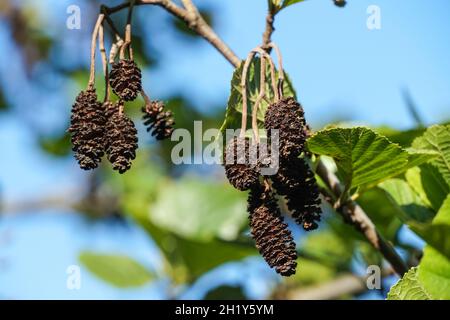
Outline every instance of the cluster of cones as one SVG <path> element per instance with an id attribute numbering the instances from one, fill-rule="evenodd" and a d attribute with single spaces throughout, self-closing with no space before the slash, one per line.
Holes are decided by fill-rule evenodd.
<path id="1" fill-rule="evenodd" d="M 305 145 L 309 130 L 304 117 L 303 107 L 292 97 L 288 97 L 271 104 L 266 111 L 264 125 L 270 138 L 272 130 L 278 130 L 279 136 L 279 170 L 275 175 L 267 176 L 261 176 L 261 161 L 251 164 L 249 153 L 252 148 L 249 139 L 236 137 L 229 141 L 224 151 L 224 164 L 227 178 L 235 188 L 242 191 L 249 190 L 248 207 L 251 232 L 257 248 L 270 267 L 275 268 L 276 272 L 284 276 L 295 274 L 297 263 L 296 246 L 291 233 L 280 212 L 277 195 L 284 198 L 293 219 L 307 231 L 317 229 L 321 211 L 318 187 L 314 175 L 305 159 Z"/>
<path id="2" fill-rule="evenodd" d="M 109 82 L 114 93 L 118 96 L 119 100 L 115 104 L 109 101 L 99 102 L 95 89 L 90 87 L 78 95 L 72 109 L 70 126 L 68 130 L 71 134 L 71 139 L 76 158 L 81 168 L 85 170 L 97 168 L 105 152 L 114 170 L 123 173 L 130 169 L 131 163 L 135 158 L 138 145 L 137 131 L 134 123 L 124 112 L 124 101 L 134 101 L 142 91 L 141 78 L 141 71 L 133 60 L 122 59 L 113 64 L 109 77 Z M 164 103 L 160 101 L 150 101 L 146 101 L 146 105 L 142 108 L 144 123 L 148 130 L 156 139 L 161 140 L 170 137 L 173 131 L 174 120 L 170 111 L 164 111 Z"/>

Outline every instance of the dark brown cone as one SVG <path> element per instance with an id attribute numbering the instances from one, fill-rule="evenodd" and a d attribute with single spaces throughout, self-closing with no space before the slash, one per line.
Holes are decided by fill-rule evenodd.
<path id="1" fill-rule="evenodd" d="M 297 260 L 296 246 L 291 233 L 280 214 L 280 212 L 273 194 L 270 190 L 264 191 L 262 185 L 251 189 L 248 200 L 248 205 L 251 233 L 253 238 L 260 253 L 271 268 L 275 268 L 276 272 L 284 276 L 289 276 L 295 274 L 297 265 L 296 258 Z"/>
<path id="2" fill-rule="evenodd" d="M 303 158 L 293 158 L 286 161 L 281 161 L 278 173 L 271 177 L 274 187 L 279 195 L 284 195 L 287 201 L 287 205 L 292 214 L 297 224 L 301 225 L 306 231 L 315 230 L 318 226 L 316 222 L 320 221 L 321 210 L 320 205 L 319 190 L 313 173 Z"/>
<path id="3" fill-rule="evenodd" d="M 334 4 L 339 7 L 343 7 L 347 4 L 345 0 L 333 0 Z"/>
<path id="4" fill-rule="evenodd" d="M 239 190 L 244 191 L 259 183 L 259 175 L 255 164 L 251 164 L 249 155 L 250 145 L 249 139 L 245 138 L 246 139 L 235 137 L 229 141 L 224 151 L 223 158 L 226 175 L 231 185 L 232 185 Z"/>
<path id="5" fill-rule="evenodd" d="M 291 97 L 287 97 L 280 100 L 279 102 L 271 104 L 268 108 L 265 115 L 265 121 L 264 125 L 270 138 L 273 129 L 279 129 L 279 152 L 280 158 L 285 159 L 298 156 L 304 149 L 304 146 L 306 139 L 307 126 L 304 117 L 304 112 L 302 106 Z"/>
<path id="6" fill-rule="evenodd" d="M 72 149 L 75 153 L 75 157 L 79 164 L 81 169 L 88 170 L 96 168 L 100 162 L 101 158 L 104 154 L 105 142 L 104 137 L 106 118 L 104 114 L 105 106 L 98 102 L 95 89 L 90 89 L 80 92 L 72 108 L 70 126 L 68 130 L 71 134 Z"/>
<path id="7" fill-rule="evenodd" d="M 125 101 L 132 101 L 136 99 L 138 95 L 141 90 L 141 71 L 134 61 L 125 59 L 123 59 L 111 65 L 113 66 L 109 75 L 110 84 L 115 94 Z"/>
<path id="8" fill-rule="evenodd" d="M 172 134 L 175 123 L 171 111 L 164 111 L 165 104 L 161 101 L 152 101 L 151 103 L 142 108 L 142 110 L 144 113 L 143 120 L 148 132 L 158 140 L 163 140 L 169 138 Z"/>
<path id="9" fill-rule="evenodd" d="M 136 150 L 138 147 L 137 131 L 132 120 L 123 113 L 120 113 L 118 105 L 115 105 L 108 109 L 108 120 L 106 128 L 106 154 L 113 167 L 113 169 L 119 171 L 121 174 L 127 171 L 131 166 L 131 161 L 135 159 L 136 154 Z"/>

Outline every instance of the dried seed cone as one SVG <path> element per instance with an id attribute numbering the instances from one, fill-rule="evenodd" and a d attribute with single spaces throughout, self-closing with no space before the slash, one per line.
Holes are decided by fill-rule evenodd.
<path id="1" fill-rule="evenodd" d="M 125 101 L 132 101 L 136 99 L 138 95 L 141 90 L 141 71 L 134 61 L 125 59 L 115 62 L 112 66 L 110 74 L 109 73 L 110 84 L 115 94 Z"/>
<path id="2" fill-rule="evenodd" d="M 277 204 L 272 192 L 263 190 L 261 185 L 251 190 L 248 201 L 248 208 L 250 215 L 250 220 L 251 234 L 256 243 L 257 248 L 270 267 L 275 268 L 276 272 L 284 276 L 289 276 L 295 274 L 297 263 L 297 254 L 295 248 L 296 246 L 291 233 L 280 214 Z"/>
<path id="3" fill-rule="evenodd" d="M 279 195 L 284 195 L 287 201 L 287 205 L 292 214 L 297 224 L 301 225 L 306 231 L 315 230 L 318 226 L 317 222 L 320 221 L 320 216 L 321 212 L 319 193 L 318 187 L 313 173 L 303 158 L 293 158 L 286 161 L 281 161 L 278 173 L 271 177 L 274 187 Z"/>
<path id="4" fill-rule="evenodd" d="M 247 190 L 259 183 L 259 176 L 256 165 L 250 163 L 250 157 L 249 153 L 250 149 L 250 144 L 249 139 L 244 138 L 235 137 L 229 141 L 224 151 L 223 158 L 226 176 L 230 183 L 237 189 L 243 191 Z"/>
<path id="5" fill-rule="evenodd" d="M 144 113 L 143 120 L 148 132 L 158 140 L 163 140 L 168 138 L 172 135 L 173 127 L 175 124 L 172 113 L 171 111 L 164 111 L 165 106 L 162 101 L 153 101 L 141 109 Z"/>
<path id="6" fill-rule="evenodd" d="M 347 4 L 345 0 L 333 0 L 334 4 L 339 7 L 343 7 Z"/>
<path id="7" fill-rule="evenodd" d="M 127 171 L 131 167 L 131 163 L 135 158 L 138 145 L 137 131 L 133 122 L 133 121 L 124 114 L 119 112 L 119 105 L 115 105 L 108 109 L 108 121 L 106 127 L 106 154 L 113 167 L 113 169 L 119 171 L 121 174 Z"/>
<path id="8" fill-rule="evenodd" d="M 307 137 L 307 126 L 305 121 L 303 108 L 293 97 L 282 98 L 279 102 L 271 104 L 268 108 L 265 115 L 265 121 L 264 125 L 270 137 L 274 129 L 279 130 L 279 152 L 280 158 L 286 159 L 290 157 L 297 156 L 303 151 L 305 142 Z"/>
<path id="9" fill-rule="evenodd" d="M 75 157 L 79 164 L 81 169 L 88 170 L 96 168 L 100 162 L 101 158 L 104 154 L 105 143 L 104 136 L 106 120 L 104 113 L 104 105 L 97 101 L 97 96 L 94 88 L 80 92 L 72 108 L 70 126 L 68 130 L 71 134 L 72 149 L 75 153 Z"/>

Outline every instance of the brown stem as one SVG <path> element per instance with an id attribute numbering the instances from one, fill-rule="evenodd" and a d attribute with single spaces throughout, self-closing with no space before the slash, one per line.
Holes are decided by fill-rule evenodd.
<path id="1" fill-rule="evenodd" d="M 178 6 L 169 0 L 136 0 L 135 5 L 156 5 L 162 7 L 171 14 L 185 22 L 190 28 L 205 39 L 217 49 L 233 66 L 238 67 L 241 61 L 236 55 L 219 37 L 214 31 L 205 21 L 198 12 L 198 10 L 196 10 L 195 18 L 185 9 Z M 115 7 L 107 8 L 106 9 L 109 14 L 117 12 L 128 7 L 130 2 L 126 2 Z"/>
<path id="2" fill-rule="evenodd" d="M 120 50 L 124 43 L 124 41 L 117 33 L 116 36 L 116 40 L 117 41 L 113 42 L 110 52 L 109 59 L 109 63 L 112 64 L 115 62 L 115 58 L 116 58 Z"/>
<path id="3" fill-rule="evenodd" d="M 144 90 L 143 88 L 141 91 L 141 96 L 143 97 L 145 104 L 146 107 L 149 107 L 151 104 L 151 100 L 149 96 L 148 96 Z"/>
<path id="4" fill-rule="evenodd" d="M 278 59 L 279 75 L 278 89 L 279 93 L 280 96 L 283 97 L 283 88 L 285 76 L 284 75 L 283 60 L 281 52 L 279 48 L 274 42 L 271 42 L 267 45 L 270 47 L 274 49 Z"/>
<path id="5" fill-rule="evenodd" d="M 369 243 L 371 243 L 374 248 L 380 251 L 386 260 L 390 263 L 397 274 L 401 276 L 409 270 L 406 265 L 390 243 L 385 240 L 379 233 L 373 223 L 361 207 L 355 202 L 349 199 L 339 207 L 336 211 L 343 216 L 345 222 L 352 225 L 365 236 Z M 316 172 L 327 186 L 333 194 L 335 198 L 339 199 L 343 193 L 343 189 L 337 177 L 333 173 L 329 171 L 323 163 L 319 161 Z M 333 202 L 329 196 L 324 197 L 329 201 Z"/>
<path id="6" fill-rule="evenodd" d="M 135 4 L 135 0 L 130 0 L 130 3 L 127 17 L 127 21 L 125 31 L 125 41 L 120 50 L 120 59 L 124 59 L 125 57 L 125 51 L 128 47 L 129 51 L 129 59 L 133 61 L 133 55 L 131 47 L 131 38 L 132 26 L 131 28 L 132 18 L 133 8 Z"/>
<path id="7" fill-rule="evenodd" d="M 273 61 L 271 57 L 266 51 L 259 47 L 253 50 L 257 52 L 269 62 L 271 75 L 272 89 L 274 93 L 276 103 L 277 102 L 278 102 L 280 98 L 280 96 L 277 87 L 275 66 Z M 271 103 L 270 101 L 267 102 Z"/>
<path id="8" fill-rule="evenodd" d="M 96 44 L 99 30 L 104 18 L 104 14 L 99 14 L 98 18 L 93 31 L 92 36 L 91 44 L 90 71 L 90 75 L 88 83 L 88 89 L 92 89 L 94 87 L 95 79 L 95 60 Z"/>
<path id="9" fill-rule="evenodd" d="M 248 109 L 247 86 L 247 80 L 248 70 L 253 59 L 255 55 L 255 51 L 251 51 L 248 55 L 247 59 L 244 63 L 241 78 L 242 101 L 242 109 L 241 128 L 240 137 L 244 139 L 246 131 L 247 123 Z"/>
<path id="10" fill-rule="evenodd" d="M 269 52 L 271 47 L 268 45 L 270 44 L 272 35 L 275 30 L 274 26 L 275 16 L 275 11 L 273 10 L 269 10 L 266 17 L 266 25 L 265 30 L 263 34 L 262 48 L 268 52 Z"/>
<path id="11" fill-rule="evenodd" d="M 99 48 L 101 55 L 103 68 L 103 72 L 105 77 L 105 93 L 104 102 L 109 101 L 110 95 L 108 67 L 108 61 L 107 54 L 105 49 L 104 36 L 104 28 L 102 24 L 99 29 L 98 40 L 99 38 Z"/>
<path id="12" fill-rule="evenodd" d="M 259 106 L 265 95 L 266 77 L 266 60 L 263 55 L 260 58 L 260 85 L 259 94 L 254 104 L 252 112 L 252 128 L 254 135 L 255 143 L 259 143 L 259 135 L 257 121 L 257 114 L 259 107 Z"/>

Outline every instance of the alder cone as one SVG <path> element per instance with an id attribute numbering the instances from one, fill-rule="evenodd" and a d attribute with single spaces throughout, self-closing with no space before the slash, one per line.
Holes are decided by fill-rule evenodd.
<path id="1" fill-rule="evenodd" d="M 250 164 L 250 158 L 249 154 L 250 148 L 250 142 L 248 138 L 243 138 L 235 137 L 229 141 L 224 151 L 223 158 L 226 176 L 231 185 L 232 185 L 237 189 L 243 191 L 247 190 L 259 183 L 259 174 L 255 164 Z"/>
<path id="2" fill-rule="evenodd" d="M 122 113 L 120 113 L 118 105 L 115 105 L 108 109 L 108 121 L 106 127 L 106 152 L 108 160 L 112 163 L 113 169 L 122 174 L 123 173 L 130 169 L 132 162 L 135 158 L 138 145 L 137 131 L 132 120 Z"/>
<path id="3" fill-rule="evenodd" d="M 105 109 L 104 105 L 97 101 L 97 95 L 94 88 L 79 93 L 72 108 L 70 126 L 68 130 L 71 135 L 72 150 L 75 152 L 75 157 L 78 162 L 81 169 L 90 170 L 98 167 L 102 157 L 104 155 L 105 143 L 104 135 L 105 131 L 106 118 L 104 113 Z"/>
<path id="4" fill-rule="evenodd" d="M 171 111 L 164 111 L 165 106 L 162 101 L 153 101 L 141 109 L 144 113 L 143 119 L 144 124 L 147 128 L 147 132 L 151 132 L 151 135 L 155 137 L 158 140 L 163 140 L 168 138 L 172 135 L 173 131 L 173 125 L 176 125 Z"/>
<path id="5" fill-rule="evenodd" d="M 317 222 L 320 221 L 321 209 L 320 204 L 319 191 L 314 174 L 303 158 L 293 158 L 286 161 L 282 161 L 277 174 L 271 177 L 274 187 L 279 195 L 285 196 L 288 208 L 291 212 L 297 224 L 301 225 L 306 231 L 315 230 L 318 226 Z"/>
<path id="6" fill-rule="evenodd" d="M 334 4 L 339 7 L 345 7 L 346 3 L 347 4 L 345 0 L 333 0 Z"/>
<path id="7" fill-rule="evenodd" d="M 132 101 L 136 99 L 138 95 L 142 88 L 141 81 L 141 70 L 134 61 L 125 59 L 121 59 L 113 64 L 109 77 L 110 84 L 115 94 L 125 101 Z"/>
<path id="8" fill-rule="evenodd" d="M 295 274 L 297 263 L 297 254 L 295 248 L 296 246 L 291 233 L 286 223 L 284 223 L 275 199 L 273 193 L 269 190 L 263 190 L 263 186 L 259 186 L 252 189 L 249 194 L 248 205 L 251 233 L 252 236 L 260 253 L 271 268 L 275 268 L 276 272 L 284 276 L 289 276 Z"/>
<path id="9" fill-rule="evenodd" d="M 299 155 L 304 149 L 305 142 L 307 137 L 308 128 L 305 121 L 303 107 L 292 97 L 286 97 L 275 103 L 272 103 L 268 108 L 266 112 L 264 125 L 270 137 L 272 133 L 272 130 L 279 129 L 279 153 L 280 157 L 285 159 Z"/>

